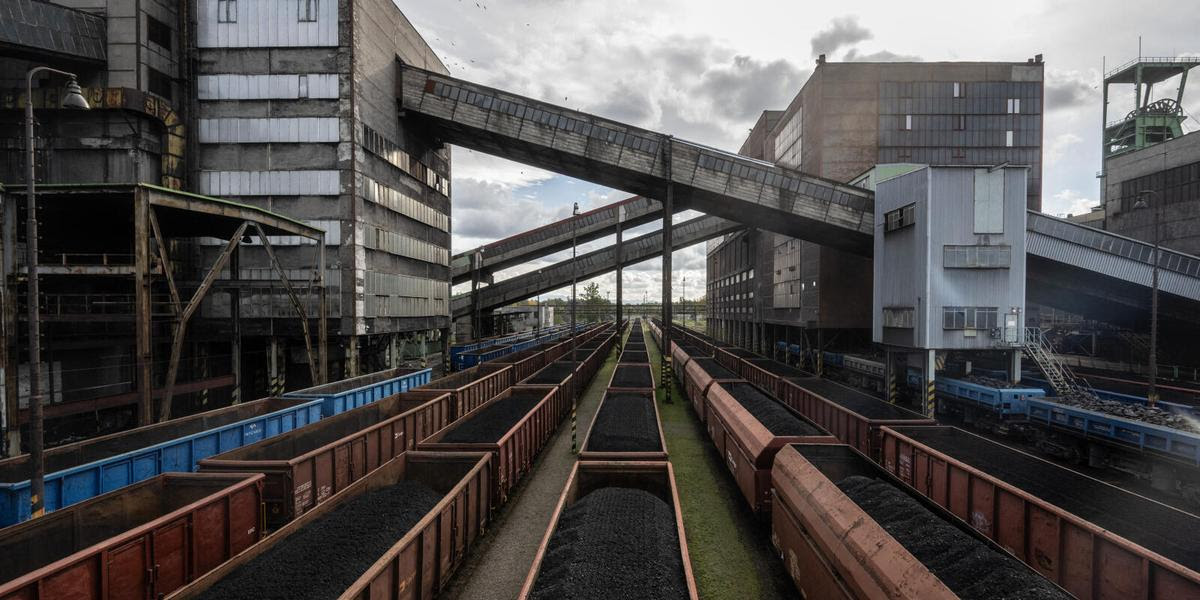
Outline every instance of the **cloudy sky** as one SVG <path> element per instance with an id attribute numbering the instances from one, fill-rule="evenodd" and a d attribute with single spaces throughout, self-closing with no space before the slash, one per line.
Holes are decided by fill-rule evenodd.
<path id="1" fill-rule="evenodd" d="M 1140 33 L 1143 56 L 1200 55 L 1200 14 L 1193 0 L 1153 0 L 1137 8 L 1122 0 L 1046 1 L 1011 0 L 982 10 L 977 3 L 956 1 L 890 2 L 841 2 L 665 0 L 394 0 L 456 76 L 736 152 L 762 109 L 783 109 L 809 76 L 817 54 L 826 53 L 830 60 L 1022 61 L 1041 52 L 1046 62 L 1043 209 L 1053 214 L 1080 213 L 1098 202 L 1101 61 L 1112 67 L 1137 56 Z M 453 244 L 455 253 L 568 216 L 575 201 L 584 210 L 624 198 L 629 194 L 455 147 L 453 173 Z M 688 297 L 701 295 L 704 278 L 703 246 L 675 253 L 674 286 L 687 277 Z M 626 298 L 657 297 L 661 274 L 656 260 L 626 271 Z M 1132 89 L 1114 89 L 1109 115 L 1122 115 L 1132 107 Z M 1200 93 L 1193 91 L 1184 108 L 1200 119 Z M 596 279 L 606 292 L 614 287 L 612 275 Z M 539 267 L 531 264 L 502 273 L 501 277 Z M 1200 129 L 1195 117 L 1184 127 Z M 547 258 L 541 265 L 565 258 L 561 255 Z"/>

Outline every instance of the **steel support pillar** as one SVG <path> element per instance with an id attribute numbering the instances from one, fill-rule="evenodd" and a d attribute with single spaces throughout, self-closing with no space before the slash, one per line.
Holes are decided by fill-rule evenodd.
<path id="1" fill-rule="evenodd" d="M 1012 383 L 1019 383 L 1022 377 L 1022 358 L 1023 354 L 1021 350 L 1015 350 L 1010 352 L 1008 369 L 1009 381 Z"/>
<path id="2" fill-rule="evenodd" d="M 0 366 L 3 370 L 3 380 L 5 404 L 4 409 L 4 427 L 5 435 L 3 456 L 12 457 L 21 454 L 21 446 L 18 373 L 19 355 L 19 341 L 16 294 L 16 228 L 17 212 L 15 199 L 10 196 L 3 202 L 2 243 L 3 256 L 0 271 L 0 308 L 2 312 L 3 340 L 3 358 Z"/>
<path id="3" fill-rule="evenodd" d="M 134 304 L 136 349 L 136 380 L 138 396 L 138 424 L 144 426 L 154 422 L 152 399 L 152 321 L 150 288 L 151 284 L 150 244 L 150 210 L 147 190 L 136 187 L 133 200 L 134 228 L 133 234 L 135 267 L 135 300 Z"/>
<path id="4" fill-rule="evenodd" d="M 625 218 L 625 206 L 618 206 L 618 216 L 616 230 L 616 238 L 615 255 L 617 268 L 616 269 L 616 307 L 615 318 L 618 328 L 623 318 L 623 311 L 622 307 L 623 299 L 623 225 Z M 618 346 L 621 346 L 620 337 L 618 341 Z"/>
<path id="5" fill-rule="evenodd" d="M 236 284 L 240 277 L 240 247 L 235 247 L 229 259 L 230 279 L 235 284 L 229 289 L 230 301 L 231 335 L 231 353 L 230 357 L 231 365 L 231 372 L 234 381 L 231 396 L 231 404 L 240 404 L 242 400 L 242 362 L 241 358 L 242 350 L 242 331 L 240 311 L 240 290 Z"/>
<path id="6" fill-rule="evenodd" d="M 885 349 L 884 354 L 884 358 L 885 376 L 884 380 L 885 386 L 885 399 L 890 403 L 895 404 L 898 400 L 898 394 L 897 377 L 894 352 L 889 349 Z"/>

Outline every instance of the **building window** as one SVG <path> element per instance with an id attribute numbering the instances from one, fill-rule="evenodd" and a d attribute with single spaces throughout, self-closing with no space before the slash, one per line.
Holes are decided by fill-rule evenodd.
<path id="1" fill-rule="evenodd" d="M 962 131 L 966 129 L 966 115 L 959 114 L 961 115 L 953 115 L 954 125 L 953 129 L 957 131 Z"/>
<path id="2" fill-rule="evenodd" d="M 915 313 L 913 307 L 885 307 L 883 310 L 883 327 L 888 328 L 913 328 L 915 320 L 914 317 Z"/>
<path id="3" fill-rule="evenodd" d="M 1021 102 L 1019 98 L 1009 98 L 1007 101 L 1007 114 L 1020 114 L 1020 102 Z"/>
<path id="4" fill-rule="evenodd" d="M 1014 147 L 1014 132 L 1011 130 L 1006 130 L 1006 147 Z"/>
<path id="5" fill-rule="evenodd" d="M 912 125 L 913 119 L 911 114 L 907 114 L 909 115 L 905 115 L 903 124 L 901 127 L 902 130 L 912 130 Z"/>
<path id="6" fill-rule="evenodd" d="M 1009 268 L 1011 261 L 1011 247 L 1006 245 L 987 246 L 975 245 L 944 245 L 943 268 L 991 269 L 998 268 Z"/>
<path id="7" fill-rule="evenodd" d="M 237 23 L 237 0 L 217 0 L 217 19 L 219 23 Z"/>
<path id="8" fill-rule="evenodd" d="M 147 67 L 147 90 L 150 92 L 170 101 L 173 100 L 172 81 L 171 77 L 163 73 L 152 68 Z"/>
<path id="9" fill-rule="evenodd" d="M 997 307 L 943 307 L 943 328 L 947 330 L 988 330 L 998 327 L 999 322 L 998 318 L 999 312 Z"/>
<path id="10" fill-rule="evenodd" d="M 147 40 L 154 43 L 163 48 L 170 51 L 172 47 L 172 30 L 168 25 L 152 17 L 146 16 L 147 30 Z"/>
<path id="11" fill-rule="evenodd" d="M 298 0 L 299 4 L 299 22 L 317 22 L 318 5 L 319 0 Z"/>
<path id="12" fill-rule="evenodd" d="M 965 85 L 959 82 L 953 82 L 953 98 L 961 98 L 965 96 Z"/>
<path id="13" fill-rule="evenodd" d="M 915 203 L 885 213 L 885 232 L 892 232 L 915 224 Z"/>

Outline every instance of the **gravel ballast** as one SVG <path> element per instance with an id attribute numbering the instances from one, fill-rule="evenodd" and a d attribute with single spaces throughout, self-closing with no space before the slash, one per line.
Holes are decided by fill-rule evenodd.
<path id="1" fill-rule="evenodd" d="M 662 450 L 657 420 L 652 398 L 640 395 L 614 393 L 606 397 L 593 423 L 586 450 L 594 452 L 657 452 Z"/>
<path id="2" fill-rule="evenodd" d="M 720 385 L 734 398 L 757 420 L 775 436 L 808 436 L 827 435 L 816 427 L 800 418 L 788 410 L 785 406 L 764 394 L 748 383 L 729 383 Z"/>
<path id="3" fill-rule="evenodd" d="M 441 501 L 442 496 L 423 484 L 413 481 L 401 481 L 393 485 L 364 493 L 305 526 L 269 550 L 236 569 L 199 596 L 205 600 L 321 600 L 337 598 L 392 546 L 408 532 Z"/>
<path id="4" fill-rule="evenodd" d="M 715 358 L 694 358 L 691 362 L 695 363 L 713 379 L 724 380 L 732 380 L 741 379 L 738 375 L 719 363 Z"/>
<path id="5" fill-rule="evenodd" d="M 929 510 L 914 499 L 889 483 L 863 476 L 851 476 L 837 482 L 838 487 L 951 590 L 965 600 L 988 600 L 998 598 L 1021 600 L 1067 599 L 1071 597 L 1038 574 L 1010 556 L 996 551 Z"/>
<path id="6" fill-rule="evenodd" d="M 530 598 L 537 600 L 613 600 L 627 598 L 651 600 L 686 599 L 688 595 L 674 513 L 671 506 L 647 491 L 627 488 L 605 487 L 591 492 L 563 511 L 548 546 Z"/>
<path id="7" fill-rule="evenodd" d="M 533 409 L 546 395 L 546 390 L 513 390 L 509 396 L 494 402 L 479 410 L 476 414 L 449 430 L 438 442 L 444 443 L 486 443 L 495 442 Z"/>
<path id="8" fill-rule="evenodd" d="M 562 385 L 568 376 L 570 376 L 581 363 L 577 361 L 559 361 L 549 364 L 522 383 L 536 385 Z"/>
<path id="9" fill-rule="evenodd" d="M 614 388 L 653 389 L 654 385 L 651 369 L 646 364 L 634 365 L 618 364 L 614 369 L 610 386 Z"/>

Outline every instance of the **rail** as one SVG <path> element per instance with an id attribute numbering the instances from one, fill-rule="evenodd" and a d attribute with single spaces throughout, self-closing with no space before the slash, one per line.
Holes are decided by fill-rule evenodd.
<path id="1" fill-rule="evenodd" d="M 1174 57 L 1139 57 L 1132 59 L 1121 65 L 1105 73 L 1104 77 L 1107 78 L 1114 74 L 1127 69 L 1139 63 L 1154 63 L 1175 64 L 1184 65 L 1188 64 L 1195 65 L 1200 65 L 1200 57 L 1183 57 L 1178 56 Z"/>

